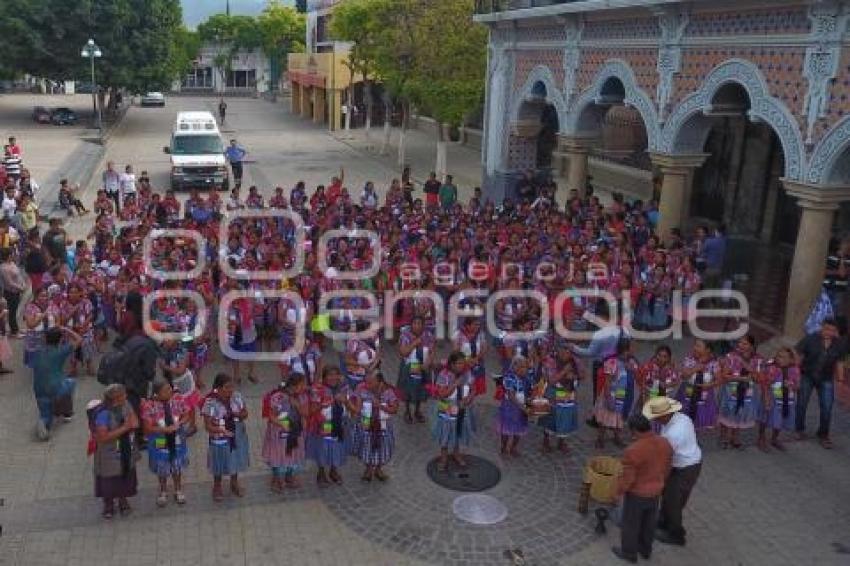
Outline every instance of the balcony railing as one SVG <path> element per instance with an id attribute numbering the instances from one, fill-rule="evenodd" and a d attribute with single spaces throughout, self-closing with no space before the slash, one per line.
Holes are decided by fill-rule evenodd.
<path id="1" fill-rule="evenodd" d="M 587 0 L 476 0 L 476 14 L 485 14 L 540 7 L 586 1 Z"/>

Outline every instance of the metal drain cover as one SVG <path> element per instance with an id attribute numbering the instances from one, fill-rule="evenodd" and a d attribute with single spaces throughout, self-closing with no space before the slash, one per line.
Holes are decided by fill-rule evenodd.
<path id="1" fill-rule="evenodd" d="M 498 484 L 501 478 L 501 473 L 498 467 L 491 462 L 483 458 L 471 455 L 463 455 L 467 466 L 460 468 L 451 458 L 445 472 L 438 469 L 439 459 L 435 458 L 427 464 L 427 474 L 434 482 L 441 486 L 455 491 L 470 492 L 484 491 Z"/>
<path id="2" fill-rule="evenodd" d="M 502 521 L 508 516 L 508 511 L 505 505 L 493 496 L 482 494 L 467 494 L 458 497 L 454 500 L 452 505 L 455 516 L 466 522 L 478 525 L 492 525 Z"/>

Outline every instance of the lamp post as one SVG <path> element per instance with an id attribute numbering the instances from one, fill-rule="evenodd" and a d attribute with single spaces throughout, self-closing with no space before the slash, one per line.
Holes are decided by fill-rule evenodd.
<path id="1" fill-rule="evenodd" d="M 81 56 L 84 58 L 89 58 L 91 67 L 91 79 L 93 103 L 93 111 L 96 122 L 96 126 L 99 130 L 102 129 L 102 118 L 100 109 L 97 103 L 97 89 L 95 79 L 95 59 L 101 57 L 102 53 L 100 49 L 95 43 L 93 39 L 89 39 L 87 43 L 83 47 L 81 51 Z"/>

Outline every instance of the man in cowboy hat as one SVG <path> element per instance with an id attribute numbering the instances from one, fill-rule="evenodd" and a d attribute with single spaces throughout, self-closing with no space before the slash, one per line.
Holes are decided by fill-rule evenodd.
<path id="1" fill-rule="evenodd" d="M 663 490 L 666 478 L 670 470 L 672 451 L 667 441 L 655 434 L 652 430 L 650 421 L 642 415 L 633 415 L 629 418 L 628 425 L 634 436 L 634 441 L 626 448 L 622 460 L 622 473 L 618 481 L 617 493 L 622 499 L 621 547 L 612 547 L 612 551 L 618 558 L 635 564 L 639 553 L 645 560 L 650 558 L 652 551 L 653 535 L 656 524 L 659 497 Z"/>
<path id="2" fill-rule="evenodd" d="M 661 510 L 656 537 L 659 542 L 684 546 L 686 531 L 682 524 L 682 512 L 697 481 L 701 470 L 702 453 L 698 443 L 692 420 L 686 415 L 680 412 L 682 405 L 677 401 L 664 397 L 656 397 L 645 403 L 642 413 L 648 420 L 656 420 L 662 425 L 661 436 L 668 441 L 673 451 L 671 472 L 667 479 L 662 496 Z"/>

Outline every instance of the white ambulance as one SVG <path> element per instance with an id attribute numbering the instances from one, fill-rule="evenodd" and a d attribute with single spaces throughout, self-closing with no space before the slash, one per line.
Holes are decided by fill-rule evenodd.
<path id="1" fill-rule="evenodd" d="M 175 190 L 194 188 L 214 188 L 226 191 L 229 187 L 229 174 L 224 152 L 224 145 L 215 119 L 209 111 L 179 112 L 173 128 L 170 146 L 163 147 L 163 151 L 171 156 L 171 188 Z"/>

